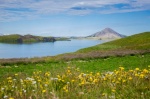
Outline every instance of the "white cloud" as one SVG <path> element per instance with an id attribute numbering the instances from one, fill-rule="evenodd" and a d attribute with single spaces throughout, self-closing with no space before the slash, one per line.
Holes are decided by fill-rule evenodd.
<path id="1" fill-rule="evenodd" d="M 93 13 L 103 13 L 101 14 L 110 13 L 120 13 L 129 12 L 146 10 L 150 10 L 150 0 L 0 0 L 0 21 L 17 20 L 23 18 L 29 18 L 33 16 L 34 17 L 44 14 L 63 13 L 77 15 L 83 15 Z M 119 4 L 122 4 L 122 6 L 119 6 Z M 118 7 L 117 5 L 118 3 Z"/>

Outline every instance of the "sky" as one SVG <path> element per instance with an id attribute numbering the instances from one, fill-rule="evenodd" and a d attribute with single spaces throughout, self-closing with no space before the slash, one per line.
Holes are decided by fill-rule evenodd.
<path id="1" fill-rule="evenodd" d="M 0 34 L 19 34 L 23 35 L 28 34 L 46 36 L 87 36 L 102 30 L 107 27 L 111 28 L 117 32 L 124 35 L 131 35 L 147 31 L 150 31 L 150 0 L 0 0 Z"/>

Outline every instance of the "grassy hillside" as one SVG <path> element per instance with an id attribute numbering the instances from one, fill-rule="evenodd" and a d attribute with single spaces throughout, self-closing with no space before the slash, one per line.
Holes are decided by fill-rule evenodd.
<path id="1" fill-rule="evenodd" d="M 78 52 L 80 53 L 81 52 L 86 52 L 95 51 L 99 51 L 114 50 L 120 50 L 118 49 L 127 50 L 125 49 L 130 50 L 150 50 L 150 32 L 146 32 L 138 34 L 135 35 L 120 39 L 109 42 L 102 44 L 87 48 L 79 50 Z"/>

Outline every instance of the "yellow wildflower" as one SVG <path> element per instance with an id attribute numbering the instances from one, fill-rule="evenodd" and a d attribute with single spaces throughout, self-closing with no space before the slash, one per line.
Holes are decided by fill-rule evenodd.
<path id="1" fill-rule="evenodd" d="M 116 92 L 116 90 L 114 89 L 112 89 L 112 92 Z"/>
<path id="2" fill-rule="evenodd" d="M 15 74 L 15 76 L 18 76 L 18 74 Z"/>
<path id="3" fill-rule="evenodd" d="M 140 74 L 135 74 L 136 77 L 140 76 L 138 75 Z"/>
<path id="4" fill-rule="evenodd" d="M 122 80 L 123 83 L 127 81 L 126 80 Z"/>
<path id="5" fill-rule="evenodd" d="M 74 80 L 74 79 L 70 81 L 72 82 L 76 81 Z"/>
<path id="6" fill-rule="evenodd" d="M 42 93 L 45 93 L 46 91 L 47 90 L 42 90 Z"/>
<path id="7" fill-rule="evenodd" d="M 127 78 L 130 80 L 132 80 L 132 77 Z"/>
<path id="8" fill-rule="evenodd" d="M 106 94 L 107 93 L 102 93 L 102 96 L 105 96 Z"/>
<path id="9" fill-rule="evenodd" d="M 124 67 L 119 67 L 120 70 L 124 70 Z"/>
<path id="10" fill-rule="evenodd" d="M 15 99 L 12 97 L 8 98 L 11 99 Z"/>
<path id="11" fill-rule="evenodd" d="M 137 71 L 141 70 L 139 68 L 135 68 L 136 72 Z"/>
<path id="12" fill-rule="evenodd" d="M 148 70 L 144 69 L 143 71 L 144 73 L 148 73 Z"/>
<path id="13" fill-rule="evenodd" d="M 140 78 L 144 78 L 144 74 L 140 74 L 139 78 L 140 76 Z"/>

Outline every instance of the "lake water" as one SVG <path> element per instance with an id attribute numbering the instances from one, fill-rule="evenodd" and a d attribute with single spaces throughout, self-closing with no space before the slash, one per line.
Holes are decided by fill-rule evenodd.
<path id="1" fill-rule="evenodd" d="M 28 44 L 8 44 L 0 43 L 0 58 L 24 58 L 28 57 L 29 58 L 34 57 L 51 56 L 52 56 L 65 53 L 74 52 L 82 48 L 84 48 L 92 46 L 103 43 L 104 42 L 106 41 L 98 40 L 92 40 L 80 39 L 82 40 L 77 39 L 73 39 L 70 41 L 57 41 L 53 43 L 53 42 L 36 43 Z"/>

